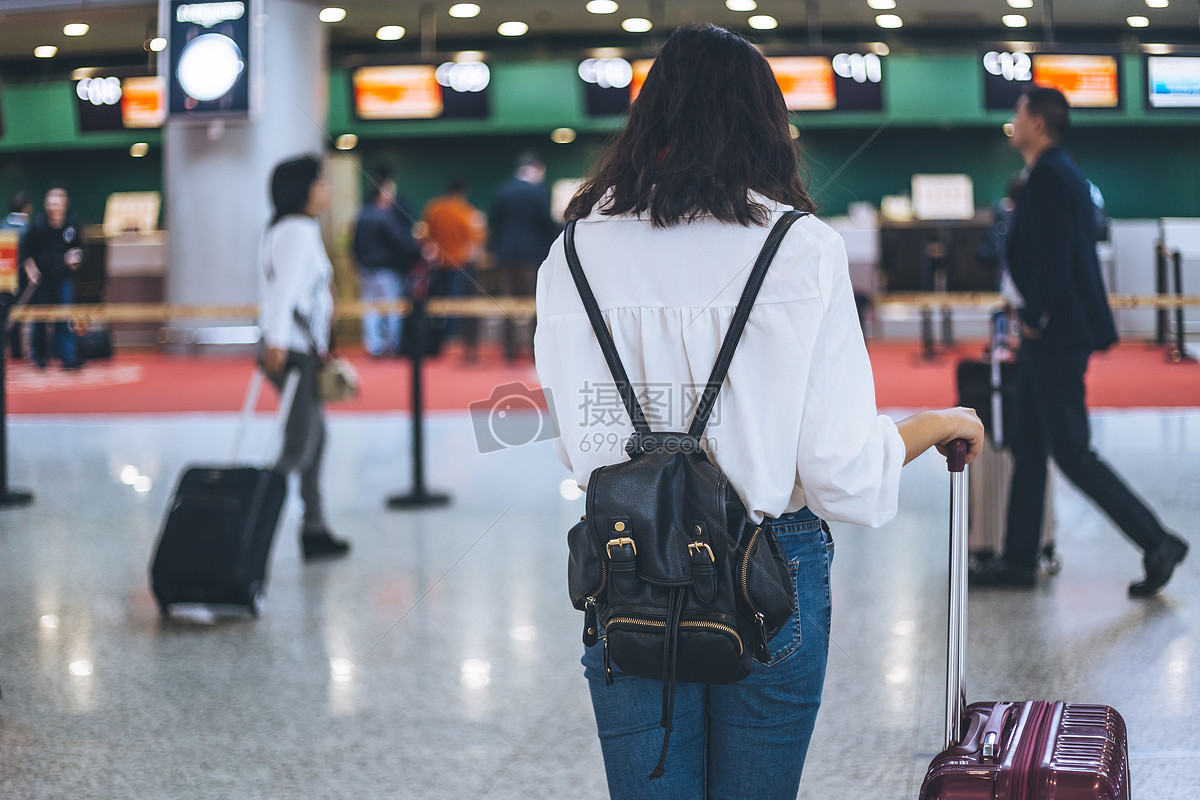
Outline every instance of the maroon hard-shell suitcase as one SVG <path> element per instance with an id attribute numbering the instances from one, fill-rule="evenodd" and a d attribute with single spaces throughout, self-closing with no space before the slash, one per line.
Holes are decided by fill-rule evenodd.
<path id="1" fill-rule="evenodd" d="M 965 443 L 956 442 L 951 454 L 950 597 L 945 749 L 933 759 L 921 788 L 921 800 L 1130 800 L 1127 734 L 1124 721 L 1115 709 L 1102 705 L 1041 701 L 975 703 L 965 709 L 966 580 L 967 564 L 967 483 L 964 465 Z"/>

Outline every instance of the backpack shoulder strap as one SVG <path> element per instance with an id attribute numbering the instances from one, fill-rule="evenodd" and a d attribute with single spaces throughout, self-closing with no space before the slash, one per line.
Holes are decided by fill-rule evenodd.
<path id="1" fill-rule="evenodd" d="M 635 429 L 640 434 L 651 434 L 650 429 L 635 392 L 617 352 L 615 343 L 603 319 L 596 300 L 584 273 L 575 248 L 574 239 L 576 220 L 567 222 L 564 238 L 564 245 L 568 266 L 611 374 Z"/>
<path id="2" fill-rule="evenodd" d="M 748 279 L 727 331 L 720 350 L 688 431 L 690 436 L 698 438 L 703 432 L 716 401 L 717 397 L 750 314 L 769 267 L 785 235 L 795 221 L 809 213 L 793 210 L 785 213 L 776 223 L 767 238 Z"/>

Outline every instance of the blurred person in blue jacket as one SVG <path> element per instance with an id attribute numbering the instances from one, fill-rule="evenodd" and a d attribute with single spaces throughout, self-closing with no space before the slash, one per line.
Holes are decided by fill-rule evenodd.
<path id="1" fill-rule="evenodd" d="M 412 233 L 414 219 L 407 205 L 397 194 L 397 185 L 387 172 L 378 172 L 372 179 L 368 202 L 361 210 L 355 225 L 353 251 L 357 263 L 361 299 L 365 302 L 380 301 L 395 302 L 404 296 L 404 278 L 422 252 Z M 377 357 L 399 354 L 403 319 L 398 313 L 383 315 L 372 312 L 363 315 L 363 345 L 370 356 Z"/>

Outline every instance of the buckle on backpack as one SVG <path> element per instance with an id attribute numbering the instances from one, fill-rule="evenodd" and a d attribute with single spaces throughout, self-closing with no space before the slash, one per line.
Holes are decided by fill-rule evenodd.
<path id="1" fill-rule="evenodd" d="M 689 553 L 694 556 L 699 554 L 702 551 L 706 552 L 710 560 L 715 563 L 715 557 L 708 543 L 703 541 L 696 541 L 688 545 Z"/>
<path id="2" fill-rule="evenodd" d="M 618 548 L 627 545 L 632 548 L 632 553 L 635 557 L 637 553 L 635 541 L 633 539 L 626 537 L 610 539 L 607 543 L 606 547 L 610 560 L 612 556 L 611 550 L 614 546 Z"/>

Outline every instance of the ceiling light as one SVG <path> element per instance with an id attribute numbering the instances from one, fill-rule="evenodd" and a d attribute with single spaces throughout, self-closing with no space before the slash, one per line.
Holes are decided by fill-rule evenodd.
<path id="1" fill-rule="evenodd" d="M 1033 0 L 1008 0 L 1008 4 L 1013 8 L 1024 9 L 1032 8 L 1033 4 Z"/>
<path id="2" fill-rule="evenodd" d="M 633 33 L 642 33 L 650 31 L 653 27 L 651 22 L 648 19 L 635 17 L 626 19 L 622 23 L 622 27 L 625 31 Z"/>
<path id="3" fill-rule="evenodd" d="M 161 52 L 166 49 L 168 42 L 166 38 L 162 37 L 156 37 L 151 39 L 148 46 L 149 50 L 153 52 Z"/>
<path id="4" fill-rule="evenodd" d="M 335 145 L 338 150 L 346 151 L 354 149 L 358 143 L 358 135 L 351 133 L 339 135 L 335 141 Z"/>
<path id="5" fill-rule="evenodd" d="M 508 21 L 500 24 L 497 29 L 498 33 L 503 36 L 521 36 L 528 32 L 529 27 L 526 23 L 518 21 Z"/>
<path id="6" fill-rule="evenodd" d="M 867 0 L 868 6 L 873 9 L 880 10 L 889 10 L 897 8 L 895 0 Z"/>
<path id="7" fill-rule="evenodd" d="M 456 52 L 453 60 L 457 63 L 466 63 L 483 62 L 485 59 L 485 53 L 481 51 L 467 50 Z"/>
<path id="8" fill-rule="evenodd" d="M 1028 26 L 1028 21 L 1026 17 L 1022 15 L 1017 15 L 1004 15 L 1002 18 L 1002 22 L 1006 27 L 1015 28 L 1022 28 Z"/>
<path id="9" fill-rule="evenodd" d="M 72 23 L 64 26 L 63 30 L 63 34 L 67 36 L 74 37 L 82 36 L 87 34 L 89 30 L 89 25 L 84 23 Z"/>
<path id="10" fill-rule="evenodd" d="M 748 18 L 748 23 L 752 28 L 760 30 L 770 30 L 778 27 L 778 22 L 774 17 L 767 15 L 755 15 Z"/>
<path id="11" fill-rule="evenodd" d="M 479 15 L 481 10 L 479 5 L 472 3 L 458 3 L 451 6 L 448 12 L 451 17 L 460 18 L 472 18 Z"/>
<path id="12" fill-rule="evenodd" d="M 1149 26 L 1149 19 L 1144 16 L 1131 16 L 1127 18 L 1127 22 L 1130 27 L 1139 28 L 1144 28 Z"/>
<path id="13" fill-rule="evenodd" d="M 329 7 L 322 9 L 319 13 L 319 21 L 326 23 L 335 23 L 343 21 L 346 17 L 346 12 L 344 8 L 336 7 Z"/>
<path id="14" fill-rule="evenodd" d="M 559 144 L 568 144 L 572 142 L 576 139 L 576 131 L 570 128 L 565 127 L 563 128 L 558 128 L 551 132 L 550 137 L 553 142 Z"/>
<path id="15" fill-rule="evenodd" d="M 586 6 L 586 10 L 593 14 L 602 15 L 615 13 L 619 8 L 618 3 L 613 0 L 590 0 Z"/>
<path id="16" fill-rule="evenodd" d="M 131 157 L 138 158 L 145 157 L 149 151 L 149 143 L 140 142 L 138 143 L 134 143 L 130 148 L 129 153 Z"/>
<path id="17" fill-rule="evenodd" d="M 729 10 L 737 12 L 747 12 L 757 10 L 757 3 L 753 0 L 726 0 L 725 4 Z"/>
<path id="18" fill-rule="evenodd" d="M 875 19 L 877 25 L 882 28 L 891 29 L 901 28 L 903 24 L 902 18 L 897 15 L 891 14 L 877 15 Z"/>
<path id="19" fill-rule="evenodd" d="M 34 49 L 34 56 L 38 58 L 51 58 L 55 56 L 57 52 L 57 47 L 52 45 L 46 45 L 42 46 L 39 46 Z"/>
<path id="20" fill-rule="evenodd" d="M 871 45 L 871 48 L 874 53 L 880 56 L 886 56 L 890 54 L 890 49 L 886 43 L 880 42 L 876 42 Z"/>
<path id="21" fill-rule="evenodd" d="M 404 27 L 396 25 L 387 25 L 379 28 L 376 34 L 377 39 L 383 41 L 395 41 L 401 39 L 405 35 L 406 31 Z"/>
<path id="22" fill-rule="evenodd" d="M 1169 0 L 1145 0 L 1148 7 L 1153 8 L 1167 8 L 1169 5 Z"/>

